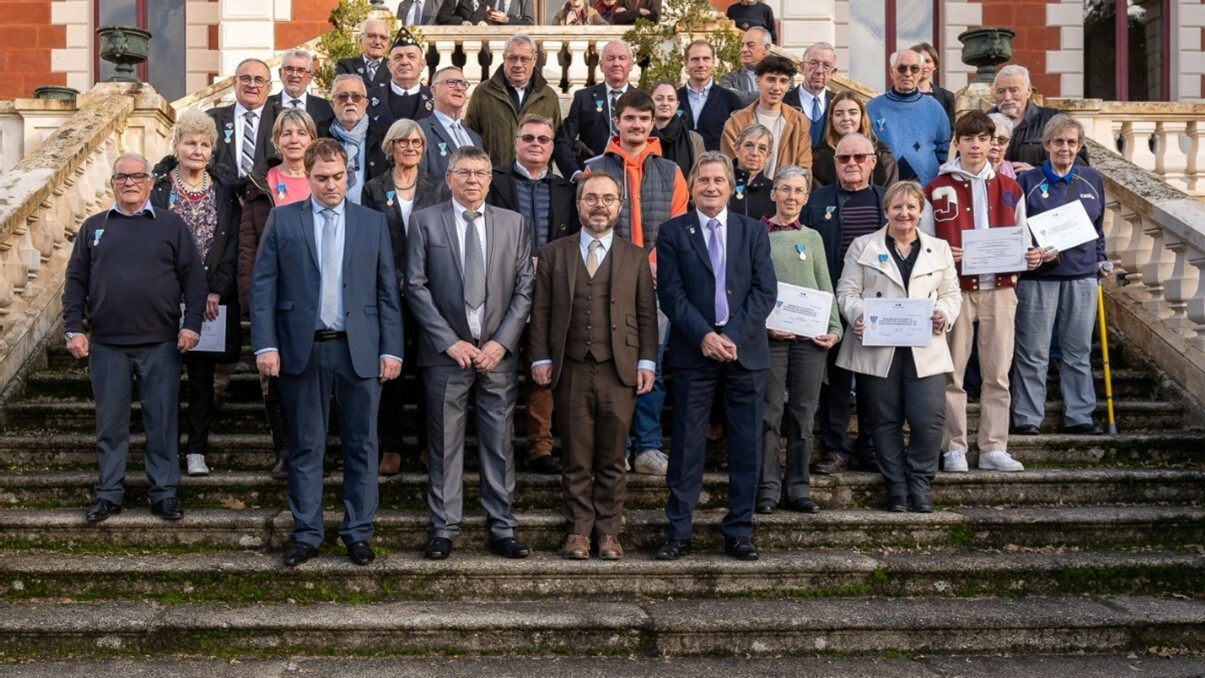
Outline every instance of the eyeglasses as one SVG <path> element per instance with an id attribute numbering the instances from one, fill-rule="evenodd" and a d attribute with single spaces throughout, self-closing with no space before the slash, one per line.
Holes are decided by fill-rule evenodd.
<path id="1" fill-rule="evenodd" d="M 256 87 L 265 87 L 269 82 L 269 80 L 258 76 L 245 75 L 237 76 L 238 82 L 243 85 L 253 85 Z"/>
<path id="2" fill-rule="evenodd" d="M 342 103 L 349 101 L 356 103 L 362 102 L 366 97 L 362 94 L 354 92 L 342 92 L 335 94 L 332 98 L 336 101 Z"/>
<path id="3" fill-rule="evenodd" d="M 424 145 L 424 141 L 422 139 L 414 138 L 398 138 L 393 140 L 393 143 L 397 146 L 403 148 L 420 148 Z"/>
<path id="4" fill-rule="evenodd" d="M 370 40 L 389 41 L 389 36 L 384 34 L 376 33 L 367 33 L 362 36 Z"/>
<path id="5" fill-rule="evenodd" d="M 463 181 L 473 178 L 484 181 L 489 178 L 491 174 L 491 170 L 475 170 L 459 169 L 448 172 Z"/>
<path id="6" fill-rule="evenodd" d="M 509 64 L 513 64 L 517 63 L 526 65 L 531 63 L 534 61 L 534 57 L 517 55 L 508 55 L 504 57 L 504 61 Z"/>
<path id="7" fill-rule="evenodd" d="M 536 142 L 542 145 L 549 145 L 553 140 L 551 137 L 542 135 L 524 134 L 517 137 L 522 143 L 529 144 Z"/>
<path id="8" fill-rule="evenodd" d="M 754 142 L 747 141 L 740 145 L 740 149 L 744 151 L 756 151 L 760 154 L 769 154 L 770 150 L 770 146 L 763 144 L 758 144 Z"/>
<path id="9" fill-rule="evenodd" d="M 774 191 L 785 195 L 806 196 L 808 193 L 808 189 L 801 187 L 792 187 L 783 185 L 785 186 L 775 186 Z"/>
<path id="10" fill-rule="evenodd" d="M 836 164 L 847 164 L 851 162 L 862 164 L 874 154 L 868 153 L 855 153 L 853 154 L 841 154 L 835 155 Z"/>
<path id="11" fill-rule="evenodd" d="M 151 179 L 151 175 L 146 173 L 135 173 L 131 174 L 127 173 L 118 173 L 113 175 L 112 176 L 112 182 L 116 185 L 123 185 L 128 183 L 141 184 Z"/>
<path id="12" fill-rule="evenodd" d="M 444 84 L 454 88 L 463 89 L 467 88 L 468 84 L 468 81 L 464 79 L 452 78 L 448 78 L 433 84 L 436 85 Z"/>
<path id="13" fill-rule="evenodd" d="M 286 66 L 281 68 L 282 72 L 288 75 L 301 75 L 303 76 L 311 73 L 311 71 L 303 67 L 298 67 Z"/>
<path id="14" fill-rule="evenodd" d="M 826 73 L 834 73 L 837 69 L 835 65 L 812 59 L 806 62 L 805 64 L 807 68 L 814 70 L 821 70 Z"/>
<path id="15" fill-rule="evenodd" d="M 619 200 L 618 196 L 612 195 L 601 195 L 587 194 L 581 198 L 581 202 L 591 207 L 601 205 L 608 207 L 615 205 Z"/>
<path id="16" fill-rule="evenodd" d="M 910 74 L 908 73 L 916 74 L 921 71 L 921 67 L 918 65 L 912 65 L 900 64 L 895 67 L 896 72 L 902 74 Z"/>
<path id="17" fill-rule="evenodd" d="M 1008 136 L 995 136 L 991 138 L 991 142 L 997 145 L 1006 145 L 1010 142 L 1011 138 Z"/>

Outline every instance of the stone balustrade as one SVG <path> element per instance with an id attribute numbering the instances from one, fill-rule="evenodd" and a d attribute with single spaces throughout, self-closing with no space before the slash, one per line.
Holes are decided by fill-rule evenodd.
<path id="1" fill-rule="evenodd" d="M 85 219 L 111 205 L 113 198 L 109 182 L 112 164 L 122 152 L 136 151 L 155 161 L 166 152 L 172 114 L 166 102 L 148 85 L 100 84 L 71 104 L 64 123 L 0 178 L 0 384 L 8 385 L 42 342 L 62 340 L 50 333 L 60 326 L 62 286 L 74 236 Z"/>

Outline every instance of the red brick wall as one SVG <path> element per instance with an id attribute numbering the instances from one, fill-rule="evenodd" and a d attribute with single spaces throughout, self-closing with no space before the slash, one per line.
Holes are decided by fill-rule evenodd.
<path id="1" fill-rule="evenodd" d="M 1013 28 L 1017 34 L 1012 43 L 1013 58 L 1010 63 L 1021 65 L 1029 69 L 1033 86 L 1045 96 L 1062 96 L 1059 75 L 1046 72 L 1046 51 L 1060 49 L 1060 30 L 1046 26 L 1046 4 L 1056 4 L 1059 0 L 970 0 L 982 4 L 982 18 L 984 26 L 1000 26 Z"/>
<path id="2" fill-rule="evenodd" d="M 338 4 L 336 0 L 294 0 L 292 4 L 292 16 L 290 22 L 277 22 L 275 26 L 275 43 L 277 50 L 289 49 L 312 39 L 331 28 L 327 20 L 331 10 Z M 396 7 L 397 2 L 386 2 L 391 6 Z"/>
<path id="3" fill-rule="evenodd" d="M 50 26 L 50 0 L 0 0 L 0 15 L 3 19 L 3 38 L 0 42 L 0 100 L 32 96 L 35 87 L 51 84 L 64 85 L 66 81 L 65 74 L 50 72 L 50 49 L 65 47 L 65 26 Z"/>

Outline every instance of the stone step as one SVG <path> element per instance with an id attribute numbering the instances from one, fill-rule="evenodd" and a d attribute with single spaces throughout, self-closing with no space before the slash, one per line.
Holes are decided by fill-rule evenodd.
<path id="1" fill-rule="evenodd" d="M 1205 495 L 1205 471 L 1173 469 L 1110 469 L 1038 469 L 1017 473 L 974 470 L 965 474 L 940 473 L 934 481 L 933 499 L 940 506 L 1006 506 L 1194 503 Z M 216 471 L 207 477 L 182 477 L 179 492 L 182 503 L 196 507 L 245 506 L 286 509 L 285 482 L 274 481 L 264 472 Z M 70 507 L 84 503 L 97 479 L 94 471 L 29 471 L 17 473 L 0 473 L 0 506 L 28 508 Z M 878 473 L 850 472 L 834 476 L 814 475 L 811 480 L 811 497 L 826 509 L 876 508 L 886 501 L 885 483 Z M 515 507 L 519 510 L 533 509 L 560 510 L 563 500 L 561 477 L 519 472 L 516 476 Z M 381 507 L 388 509 L 421 509 L 426 507 L 427 475 L 419 473 L 408 473 L 380 480 Z M 629 509 L 663 509 L 668 494 L 663 477 L 629 473 L 625 506 Z M 727 473 L 706 473 L 700 509 L 721 509 L 727 506 Z M 126 479 L 126 503 L 133 506 L 147 503 L 148 480 L 136 471 Z M 334 472 L 325 481 L 325 495 L 333 506 L 341 502 L 342 473 Z M 465 475 L 465 503 L 475 506 L 481 490 L 478 473 Z"/>
<path id="2" fill-rule="evenodd" d="M 1163 432 L 1123 432 L 1116 435 L 1071 435 L 1050 433 L 1033 436 L 1010 436 L 1009 447 L 1012 453 L 1029 467 L 1082 465 L 1099 466 L 1134 466 L 1205 465 L 1205 431 L 1171 429 Z M 0 434 L 0 468 L 35 469 L 94 469 L 96 462 L 94 435 L 89 433 Z M 207 462 L 215 469 L 260 471 L 269 468 L 275 462 L 271 437 L 266 433 L 217 433 L 210 436 Z M 131 468 L 142 465 L 146 436 L 135 432 L 131 437 L 129 464 Z M 419 472 L 417 438 L 410 436 L 405 439 L 404 467 Z M 521 436 L 514 439 L 514 453 L 520 469 L 524 467 L 528 449 L 527 440 Z M 710 443 L 709 461 L 714 468 L 727 454 L 723 443 Z M 472 467 L 476 464 L 475 435 L 467 438 L 466 466 Z M 328 442 L 328 460 L 338 458 L 337 437 Z M 977 452 L 970 453 L 971 463 L 977 463 Z"/>
<path id="3" fill-rule="evenodd" d="M 4 428 L 5 432 L 43 431 L 70 432 L 93 431 L 95 427 L 95 404 L 89 400 L 40 399 L 9 402 L 4 407 Z M 1157 400 L 1121 400 L 1114 403 L 1114 411 L 1119 430 L 1136 431 L 1153 431 L 1179 429 L 1199 423 L 1188 421 L 1189 411 L 1181 402 Z M 267 426 L 263 405 L 257 402 L 232 402 L 223 404 L 216 412 L 211 428 L 214 432 L 233 433 L 266 432 Z M 1062 401 L 1049 401 L 1042 430 L 1056 433 L 1062 428 Z M 416 405 L 405 405 L 402 409 L 403 430 L 413 432 L 417 421 Z M 526 407 L 518 404 L 514 418 L 516 435 L 524 435 L 526 428 Z M 977 402 L 968 405 L 968 431 L 977 431 L 980 407 Z M 141 403 L 131 402 L 131 431 L 141 431 Z M 1096 419 L 1103 422 L 1107 411 L 1106 402 L 1099 400 L 1096 407 Z M 673 412 L 667 408 L 662 414 L 666 430 Z M 181 422 L 186 415 L 189 406 L 181 404 Z M 475 417 L 469 416 L 469 431 L 475 430 Z M 857 423 L 855 415 L 851 420 L 856 430 Z"/>
<path id="4" fill-rule="evenodd" d="M 225 602 L 233 605 L 278 602 L 306 604 L 337 601 L 360 604 L 404 600 L 493 600 L 524 599 L 621 601 L 672 598 L 754 596 L 760 598 L 817 598 L 863 596 L 920 596 L 949 597 L 1063 595 L 1158 595 L 1205 590 L 1205 556 L 1195 550 L 1057 550 L 970 552 L 956 550 L 889 552 L 825 549 L 767 552 L 756 562 L 740 562 L 719 553 L 701 553 L 676 562 L 656 561 L 638 552 L 618 562 L 568 561 L 543 551 L 516 562 L 481 553 L 455 551 L 450 561 L 430 562 L 414 551 L 379 551 L 377 560 L 369 568 L 351 565 L 340 546 L 332 546 L 304 566 L 285 569 L 278 553 L 244 552 L 108 555 L 9 552 L 0 557 L 0 599 L 10 602 L 45 600 L 132 600 L 182 603 Z"/>
<path id="5" fill-rule="evenodd" d="M 1205 507 L 1118 506 L 1114 507 L 988 508 L 965 507 L 938 511 L 931 514 L 901 514 L 869 509 L 829 510 L 811 516 L 785 512 L 755 517 L 755 540 L 765 552 L 823 547 L 900 548 L 953 547 L 984 548 L 1067 546 L 1099 548 L 1199 544 L 1205 539 Z M 85 522 L 83 506 L 71 509 L 0 509 L 0 548 L 89 550 L 137 547 L 176 550 L 284 548 L 293 526 L 290 512 L 273 509 L 187 509 L 184 519 L 173 523 L 153 517 L 145 506 L 130 505 L 125 512 L 97 525 Z M 424 510 L 384 510 L 377 513 L 375 542 L 385 548 L 419 552 L 425 542 L 428 513 Z M 517 511 L 518 536 L 536 551 L 557 551 L 564 534 L 564 519 L 559 511 Z M 646 557 L 665 541 L 665 513 L 657 510 L 628 510 L 621 538 L 628 548 Z M 694 518 L 697 551 L 721 550 L 720 510 L 697 511 Z M 466 552 L 485 550 L 485 516 L 476 510 L 467 510 L 457 548 Z M 327 542 L 334 544 L 342 510 L 325 512 Z"/>
<path id="6" fill-rule="evenodd" d="M 670 600 L 652 603 L 582 602 L 572 606 L 546 601 L 488 602 L 406 602 L 356 606 L 264 604 L 235 607 L 222 604 L 164 605 L 146 602 L 56 603 L 0 604 L 0 649 L 7 659 L 181 654 L 260 658 L 296 654 L 327 656 L 505 654 L 540 655 L 744 656 L 967 653 L 1119 652 L 1161 647 L 1198 651 L 1205 647 L 1205 602 L 1141 596 L 1050 597 L 967 599 Z"/>

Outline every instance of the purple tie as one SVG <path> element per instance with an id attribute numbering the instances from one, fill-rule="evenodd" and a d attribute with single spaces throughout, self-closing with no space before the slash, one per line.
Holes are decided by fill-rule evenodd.
<path id="1" fill-rule="evenodd" d="M 713 218 L 708 221 L 707 226 L 711 232 L 708 249 L 710 258 L 716 281 L 715 296 L 715 322 L 718 324 L 728 316 L 728 305 L 726 293 L 726 276 L 724 250 L 720 240 L 719 221 Z"/>

